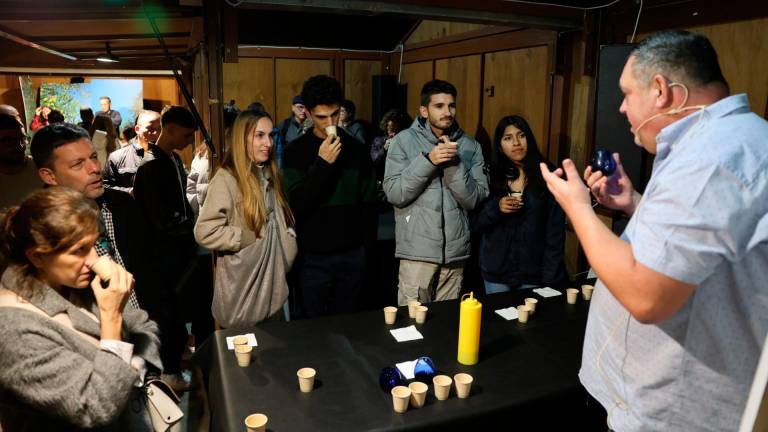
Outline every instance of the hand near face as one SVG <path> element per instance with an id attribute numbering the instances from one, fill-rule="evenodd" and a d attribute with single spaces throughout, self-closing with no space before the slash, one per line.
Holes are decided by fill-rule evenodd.
<path id="1" fill-rule="evenodd" d="M 499 199 L 499 208 L 502 214 L 509 214 L 514 213 L 520 211 L 523 205 L 522 200 L 518 197 L 514 197 L 506 196 Z"/>
<path id="2" fill-rule="evenodd" d="M 455 157 L 457 156 L 457 150 L 458 144 L 455 142 L 450 142 L 449 138 L 445 135 L 440 138 L 441 141 L 430 151 L 429 156 L 430 161 L 435 165 L 439 165 L 443 163 L 451 161 Z"/>
<path id="3" fill-rule="evenodd" d="M 339 136 L 328 136 L 322 143 L 319 148 L 318 155 L 329 164 L 333 164 L 339 156 L 341 149 L 341 142 Z"/>
<path id="4" fill-rule="evenodd" d="M 113 261 L 110 261 L 111 269 L 111 277 L 106 287 L 102 287 L 101 278 L 97 275 L 91 283 L 91 287 L 93 291 L 100 313 L 104 317 L 112 317 L 121 314 L 132 290 L 134 285 L 133 275 L 121 266 Z"/>
<path id="5" fill-rule="evenodd" d="M 580 178 L 573 161 L 569 159 L 565 159 L 562 163 L 563 167 L 550 172 L 546 164 L 542 163 L 540 165 L 541 172 L 549 190 L 566 213 L 570 215 L 573 210 L 579 206 L 588 206 L 591 210 L 591 203 L 589 190 Z M 562 178 L 564 173 L 567 177 L 567 179 Z"/>
<path id="6" fill-rule="evenodd" d="M 600 204 L 611 209 L 624 211 L 626 213 L 631 214 L 634 207 L 635 192 L 631 181 L 624 170 L 617 152 L 612 154 L 617 164 L 616 172 L 609 178 L 605 176 L 601 171 L 593 172 L 590 165 L 585 169 L 583 177 L 592 193 Z"/>

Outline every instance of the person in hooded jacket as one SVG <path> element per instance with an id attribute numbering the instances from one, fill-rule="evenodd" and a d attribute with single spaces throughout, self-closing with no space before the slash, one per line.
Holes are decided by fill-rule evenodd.
<path id="1" fill-rule="evenodd" d="M 396 234 L 396 257 L 400 258 L 398 296 L 398 304 L 403 305 L 414 299 L 424 302 L 457 299 L 463 277 L 464 264 L 470 255 L 470 236 L 468 212 L 476 208 L 489 192 L 481 146 L 461 130 L 455 120 L 457 89 L 447 81 L 431 80 L 422 87 L 419 115 L 410 128 L 399 133 L 390 144 L 386 162 L 383 187 L 388 200 L 395 208 Z"/>

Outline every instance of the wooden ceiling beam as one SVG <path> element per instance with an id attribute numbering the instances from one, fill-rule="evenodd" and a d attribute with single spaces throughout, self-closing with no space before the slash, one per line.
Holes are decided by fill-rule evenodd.
<path id="1" fill-rule="evenodd" d="M 155 45 L 149 45 L 121 46 L 110 45 L 111 53 L 131 52 L 135 51 L 142 52 L 153 50 L 158 51 L 162 50 L 159 46 Z M 102 46 L 97 48 L 73 48 L 61 50 L 63 52 L 74 55 L 87 54 L 100 54 L 104 52 L 104 47 Z M 186 51 L 188 45 L 184 44 L 169 44 L 167 46 L 169 50 L 182 50 Z"/>
<path id="2" fill-rule="evenodd" d="M 30 37 L 28 39 L 35 42 L 56 42 L 79 41 L 112 41 L 127 40 L 156 39 L 155 35 L 151 33 L 144 34 L 113 34 L 91 35 L 49 35 Z M 162 36 L 167 39 L 170 38 L 187 38 L 191 35 L 187 32 L 171 32 L 167 33 L 162 33 Z"/>
<path id="3" fill-rule="evenodd" d="M 468 5 L 466 1 L 450 2 L 453 6 L 447 7 L 442 3 L 436 5 L 434 1 L 416 2 L 409 0 L 405 3 L 377 0 L 242 0 L 241 5 L 257 9 L 279 10 L 328 13 L 352 15 L 396 15 L 419 19 L 428 19 L 470 22 L 485 24 L 567 30 L 581 28 L 583 20 L 580 12 L 562 17 L 543 15 L 527 15 L 516 11 L 514 7 L 515 3 L 483 0 L 475 0 L 484 5 L 496 5 L 494 9 L 483 9 Z M 499 10 L 499 5 L 503 6 L 503 10 Z"/>

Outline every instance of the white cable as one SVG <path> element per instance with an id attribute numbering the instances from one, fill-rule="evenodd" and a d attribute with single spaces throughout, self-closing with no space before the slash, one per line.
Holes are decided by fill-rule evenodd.
<path id="1" fill-rule="evenodd" d="M 637 15 L 635 24 L 630 43 L 634 43 L 635 38 L 639 22 L 640 17 L 643 7 L 643 0 L 640 0 L 640 4 Z"/>
<path id="2" fill-rule="evenodd" d="M 398 46 L 400 46 L 400 63 L 398 73 L 398 84 L 401 84 L 401 78 L 403 69 L 404 53 L 404 44 L 402 43 Z"/>
<path id="3" fill-rule="evenodd" d="M 528 4 L 532 5 L 547 6 L 551 6 L 565 8 L 583 10 L 585 11 L 590 10 L 599 9 L 608 7 L 617 3 L 622 0 L 615 0 L 608 3 L 604 5 L 589 7 L 586 8 L 582 7 L 566 5 L 551 3 L 544 3 L 531 1 L 517 0 L 505 0 L 503 1 L 514 3 Z"/>

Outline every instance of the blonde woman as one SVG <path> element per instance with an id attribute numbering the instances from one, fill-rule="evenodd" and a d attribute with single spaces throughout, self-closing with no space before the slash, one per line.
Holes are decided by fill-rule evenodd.
<path id="1" fill-rule="evenodd" d="M 296 241 L 293 229 L 294 219 L 283 191 L 281 176 L 274 154 L 272 135 L 273 123 L 268 114 L 255 111 L 244 111 L 237 117 L 230 131 L 230 150 L 226 153 L 221 166 L 212 179 L 194 231 L 197 243 L 216 252 L 217 264 L 212 312 L 220 326 L 227 328 L 251 326 L 266 319 L 277 318 L 288 295 L 286 276 L 296 255 Z"/>

